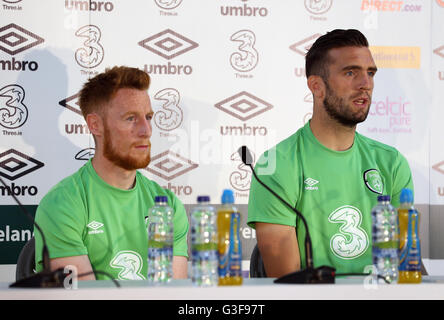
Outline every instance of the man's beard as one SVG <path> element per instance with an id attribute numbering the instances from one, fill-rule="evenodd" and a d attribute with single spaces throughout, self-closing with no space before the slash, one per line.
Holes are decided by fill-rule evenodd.
<path id="1" fill-rule="evenodd" d="M 326 111 L 330 117 L 338 122 L 343 125 L 349 127 L 353 127 L 362 122 L 366 120 L 370 107 L 365 111 L 360 112 L 353 114 L 348 108 L 343 98 L 338 97 L 329 86 L 327 81 L 323 81 L 326 85 L 326 95 L 323 101 L 324 106 Z M 368 97 L 369 101 L 368 100 L 369 107 L 371 104 L 370 95 Z"/>
<path id="2" fill-rule="evenodd" d="M 150 149 L 151 145 L 148 141 L 148 146 L 149 150 L 147 155 L 144 157 L 138 157 L 136 158 L 129 155 L 121 155 L 112 143 L 110 130 L 107 124 L 105 122 L 104 129 L 104 157 L 110 161 L 117 166 L 130 171 L 142 168 L 146 168 L 150 162 Z"/>

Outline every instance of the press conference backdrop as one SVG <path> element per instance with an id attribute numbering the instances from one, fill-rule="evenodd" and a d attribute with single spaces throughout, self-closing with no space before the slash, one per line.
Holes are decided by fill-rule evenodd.
<path id="1" fill-rule="evenodd" d="M 21 248 L 32 235 L 32 227 L 9 194 L 14 193 L 33 215 L 41 199 L 52 186 L 81 167 L 94 153 L 94 143 L 79 109 L 78 92 L 87 79 L 114 65 L 134 66 L 148 72 L 152 78 L 150 90 L 153 110 L 152 161 L 143 174 L 176 193 L 190 211 L 198 195 L 209 194 L 216 205 L 224 188 L 233 189 L 242 214 L 243 259 L 248 260 L 256 240 L 254 231 L 245 226 L 251 174 L 235 152 L 240 145 L 248 145 L 257 160 L 260 154 L 304 125 L 312 115 L 312 96 L 306 85 L 304 53 L 319 36 L 335 28 L 357 28 L 367 36 L 378 70 L 369 118 L 357 127 L 360 133 L 398 148 L 406 157 L 412 169 L 415 188 L 415 201 L 422 213 L 421 234 L 423 258 L 444 259 L 444 125 L 444 0 L 273 0 L 133 0 L 83 1 L 61 0 L 0 0 L 0 175 L 10 184 L 9 188 L 0 187 L 0 267 L 15 264 Z"/>

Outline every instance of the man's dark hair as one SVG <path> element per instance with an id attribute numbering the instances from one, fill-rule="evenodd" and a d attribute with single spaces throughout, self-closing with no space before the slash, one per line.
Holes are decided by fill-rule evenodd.
<path id="1" fill-rule="evenodd" d="M 329 52 L 331 49 L 351 46 L 354 47 L 369 47 L 368 42 L 365 36 L 359 31 L 355 29 L 350 29 L 346 30 L 340 29 L 335 29 L 318 38 L 310 48 L 306 55 L 306 75 L 307 79 L 311 75 L 317 75 L 322 77 L 325 82 L 328 78 L 328 64 L 330 63 Z"/>

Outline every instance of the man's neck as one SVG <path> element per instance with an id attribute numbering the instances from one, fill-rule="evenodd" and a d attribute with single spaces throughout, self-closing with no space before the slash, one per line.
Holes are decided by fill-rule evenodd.
<path id="1" fill-rule="evenodd" d="M 342 125 L 331 119 L 323 119 L 320 117 L 313 117 L 310 122 L 310 127 L 313 134 L 320 143 L 326 147 L 332 150 L 339 151 L 344 151 L 349 149 L 353 146 L 356 128 L 356 126 L 352 127 L 349 127 Z"/>
<path id="2" fill-rule="evenodd" d="M 116 165 L 110 161 L 102 155 L 96 153 L 92 160 L 92 164 L 96 172 L 105 182 L 114 187 L 125 190 L 128 190 L 134 187 L 135 184 L 136 170 L 132 170 L 130 171 L 122 168 Z"/>

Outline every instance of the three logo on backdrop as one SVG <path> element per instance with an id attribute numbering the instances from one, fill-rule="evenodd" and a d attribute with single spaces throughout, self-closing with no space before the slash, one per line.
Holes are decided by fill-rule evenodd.
<path id="1" fill-rule="evenodd" d="M 155 112 L 153 119 L 154 123 L 161 131 L 159 136 L 166 136 L 170 135 L 162 132 L 163 131 L 169 132 L 179 127 L 183 120 L 183 113 L 182 109 L 179 104 L 181 98 L 179 93 L 176 89 L 172 88 L 167 88 L 157 92 L 154 96 L 155 99 L 162 102 L 161 109 Z"/>
<path id="2" fill-rule="evenodd" d="M 230 160 L 237 164 L 236 170 L 231 173 L 229 179 L 231 186 L 236 190 L 242 192 L 248 191 L 250 188 L 252 177 L 252 173 L 250 168 L 242 162 L 239 153 L 236 151 L 230 155 Z M 240 193 L 236 192 L 236 196 L 241 197 L 246 197 L 249 195 L 245 193 Z M 255 163 L 255 154 L 251 151 L 252 159 L 253 163 Z"/>
<path id="3" fill-rule="evenodd" d="M 96 67 L 103 61 L 104 57 L 104 49 L 101 43 L 101 36 L 102 36 L 100 28 L 94 25 L 85 25 L 78 29 L 74 35 L 84 40 L 83 41 L 82 46 L 78 48 L 75 52 L 75 60 L 78 65 L 86 69 L 92 69 Z M 95 75 L 99 73 L 96 71 L 86 70 L 81 70 L 81 73 L 85 75 Z"/>
<path id="4" fill-rule="evenodd" d="M 179 14 L 173 9 L 176 9 L 182 2 L 182 0 L 154 0 L 155 4 L 160 8 L 159 12 L 161 16 L 176 16 Z"/>
<path id="5" fill-rule="evenodd" d="M 10 11 L 19 11 L 23 10 L 22 6 L 17 3 L 19 3 L 23 0 L 3 0 L 3 2 L 2 9 Z"/>
<path id="6" fill-rule="evenodd" d="M 245 73 L 251 71 L 257 66 L 259 58 L 259 54 L 255 47 L 256 39 L 256 35 L 250 30 L 241 30 L 234 33 L 230 38 L 231 41 L 238 43 L 237 51 L 231 54 L 230 59 L 230 63 L 233 69 L 237 71 Z M 251 78 L 254 77 L 250 74 L 240 74 L 236 73 L 236 77 L 241 78 Z"/>
<path id="7" fill-rule="evenodd" d="M 22 135 L 22 131 L 10 131 L 13 129 L 17 129 L 24 125 L 28 117 L 28 109 L 24 103 L 25 93 L 24 88 L 16 84 L 8 85 L 0 89 L 0 125 L 9 130 L 2 130 L 3 135 Z"/>
<path id="8" fill-rule="evenodd" d="M 333 2 L 333 0 L 304 0 L 304 5 L 306 9 L 310 14 L 310 20 L 326 21 L 327 19 L 324 15 L 331 9 Z"/>

